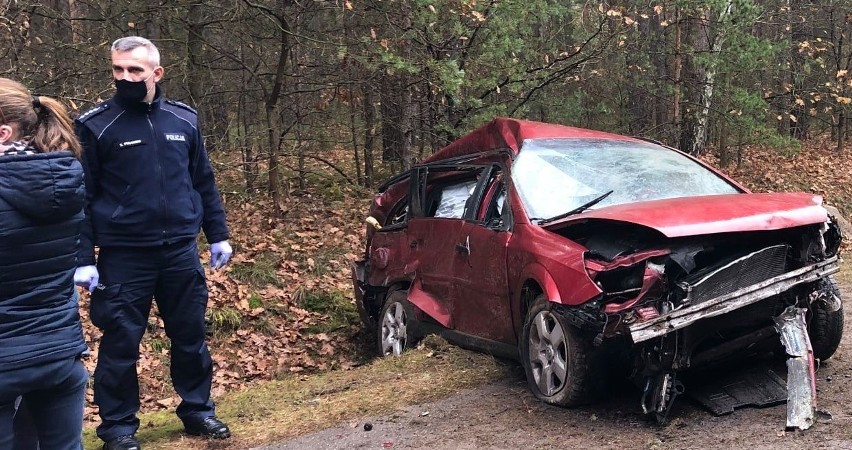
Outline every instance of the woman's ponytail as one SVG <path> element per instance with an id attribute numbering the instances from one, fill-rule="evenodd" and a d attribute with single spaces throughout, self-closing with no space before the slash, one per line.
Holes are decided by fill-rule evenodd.
<path id="1" fill-rule="evenodd" d="M 59 102 L 49 97 L 41 96 L 34 96 L 32 102 L 37 119 L 33 129 L 30 134 L 30 142 L 32 146 L 44 152 L 59 150 L 70 150 L 78 159 L 81 154 L 81 147 L 73 131 L 73 126 L 64 106 Z"/>
<path id="2" fill-rule="evenodd" d="M 79 159 L 82 152 L 81 146 L 74 133 L 72 122 L 64 106 L 58 101 L 52 98 L 44 96 L 31 96 L 27 88 L 20 83 L 7 78 L 0 78 L 0 125 L 7 124 L 15 126 L 19 139 L 26 141 L 39 152 L 49 152 L 61 150 L 70 151 Z"/>

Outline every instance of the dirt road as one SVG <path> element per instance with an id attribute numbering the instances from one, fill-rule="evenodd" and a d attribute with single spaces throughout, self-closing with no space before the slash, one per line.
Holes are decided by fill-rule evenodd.
<path id="1" fill-rule="evenodd" d="M 418 448 L 441 449 L 639 449 L 667 450 L 672 449 L 734 449 L 738 450 L 779 449 L 852 449 L 852 316 L 847 315 L 843 343 L 833 358 L 822 364 L 817 373 L 818 407 L 833 415 L 831 422 L 820 422 L 807 431 L 785 431 L 786 405 L 763 408 L 743 408 L 724 416 L 715 416 L 685 396 L 679 398 L 671 414 L 672 421 L 663 428 L 648 422 L 640 412 L 640 392 L 627 382 L 613 386 L 608 398 L 592 406 L 574 409 L 552 407 L 536 400 L 530 393 L 519 368 L 514 376 L 497 383 L 461 392 L 439 401 L 411 406 L 387 417 L 364 417 L 358 422 L 345 423 L 333 428 L 263 448 L 267 450 L 302 449 L 401 449 Z M 841 286 L 847 311 L 852 301 L 852 286 Z M 393 381 L 376 389 L 393 390 Z M 364 431 L 368 422 L 372 427 L 370 431 Z"/>

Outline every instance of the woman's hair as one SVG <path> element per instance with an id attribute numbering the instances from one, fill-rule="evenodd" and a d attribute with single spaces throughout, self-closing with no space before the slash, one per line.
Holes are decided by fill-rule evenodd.
<path id="1" fill-rule="evenodd" d="M 39 152 L 50 152 L 60 150 L 70 150 L 78 159 L 81 154 L 81 146 L 74 133 L 71 120 L 64 106 L 58 101 L 52 98 L 43 96 L 33 96 L 21 83 L 5 78 L 0 77 L 0 125 L 5 124 L 13 126 L 17 131 L 19 139 L 27 142 Z"/>

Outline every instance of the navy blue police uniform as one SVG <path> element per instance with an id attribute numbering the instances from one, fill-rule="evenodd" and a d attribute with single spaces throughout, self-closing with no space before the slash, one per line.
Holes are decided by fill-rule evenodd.
<path id="1" fill-rule="evenodd" d="M 164 99 L 159 86 L 153 103 L 126 103 L 115 96 L 76 118 L 75 129 L 83 146 L 87 196 L 86 219 L 83 225 L 78 266 L 95 264 L 94 245 L 99 247 L 97 262 L 100 283 L 91 295 L 90 318 L 102 332 L 94 381 L 94 396 L 102 421 L 96 432 L 105 441 L 135 433 L 138 428 L 139 391 L 136 367 L 141 339 L 146 328 L 153 298 L 156 302 L 171 344 L 171 376 L 174 388 L 182 399 L 176 414 L 186 423 L 215 415 L 211 398 L 212 362 L 205 340 L 206 280 L 199 258 L 196 237 L 201 229 L 210 243 L 227 240 L 229 236 L 224 212 L 194 110 L 181 103 Z"/>

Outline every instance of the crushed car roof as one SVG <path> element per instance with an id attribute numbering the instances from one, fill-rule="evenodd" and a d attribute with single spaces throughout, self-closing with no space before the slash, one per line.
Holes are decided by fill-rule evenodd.
<path id="1" fill-rule="evenodd" d="M 487 124 L 459 138 L 423 160 L 424 164 L 492 150 L 509 149 L 517 153 L 524 140 L 540 138 L 592 138 L 627 141 L 641 141 L 640 139 L 604 132 L 561 125 L 508 118 L 496 118 Z"/>

